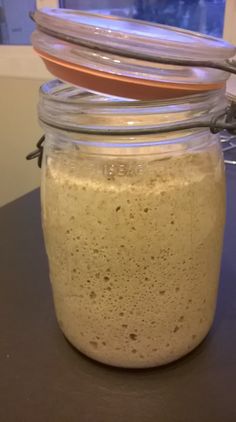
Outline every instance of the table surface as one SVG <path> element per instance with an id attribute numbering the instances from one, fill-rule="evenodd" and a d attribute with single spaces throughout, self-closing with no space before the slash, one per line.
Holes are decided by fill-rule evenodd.
<path id="1" fill-rule="evenodd" d="M 146 370 L 127 370 L 117 369 L 99 364 L 80 354 L 65 340 L 58 327 L 55 319 L 48 275 L 48 269 L 41 229 L 39 195 L 39 190 L 31 193 L 5 206 L 0 209 L 0 278 L 0 422 L 117 422 L 236 422 L 236 229 L 235 225 L 236 209 L 236 166 L 227 168 L 227 195 L 228 201 L 227 220 L 219 296 L 216 316 L 213 328 L 205 341 L 193 352 L 186 357 L 165 367 Z"/>

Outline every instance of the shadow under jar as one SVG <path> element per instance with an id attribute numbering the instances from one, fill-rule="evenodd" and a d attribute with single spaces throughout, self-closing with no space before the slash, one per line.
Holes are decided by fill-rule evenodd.
<path id="1" fill-rule="evenodd" d="M 46 133 L 42 172 L 42 219 L 55 306 L 58 322 L 64 334 L 77 349 L 94 359 L 107 364 L 123 367 L 143 368 L 165 364 L 179 358 L 194 349 L 204 338 L 210 329 L 214 316 L 217 295 L 225 213 L 225 185 L 223 161 L 219 137 L 205 128 L 158 134 L 142 134 L 143 130 L 161 126 L 168 127 L 178 122 L 193 121 L 197 118 L 220 112 L 225 106 L 224 92 L 219 91 L 163 101 L 149 102 L 119 99 L 92 93 L 58 81 L 53 81 L 41 87 L 39 117 Z"/>

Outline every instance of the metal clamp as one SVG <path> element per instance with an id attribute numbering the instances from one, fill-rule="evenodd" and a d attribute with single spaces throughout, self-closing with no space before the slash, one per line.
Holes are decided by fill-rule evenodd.
<path id="1" fill-rule="evenodd" d="M 43 143 L 45 139 L 45 135 L 43 135 L 39 140 L 36 145 L 37 149 L 27 155 L 26 158 L 27 160 L 31 160 L 37 158 L 38 160 L 38 167 L 41 168 L 43 156 Z"/>

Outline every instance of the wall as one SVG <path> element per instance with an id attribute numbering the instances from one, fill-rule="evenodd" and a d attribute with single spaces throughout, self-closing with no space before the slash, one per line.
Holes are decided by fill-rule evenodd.
<path id="1" fill-rule="evenodd" d="M 0 47 L 0 90 L 1 94 L 0 109 L 0 125 L 1 129 L 0 136 L 0 206 L 9 202 L 39 186 L 40 180 L 40 172 L 35 161 L 26 161 L 25 156 L 31 151 L 35 149 L 35 145 L 42 133 L 37 120 L 37 111 L 38 91 L 41 84 L 51 77 L 44 68 L 39 59 L 34 56 L 30 47 L 15 47 Z M 17 48 L 17 55 L 14 51 Z"/>
<path id="2" fill-rule="evenodd" d="M 0 169 L 1 176 L 0 189 L 0 206 L 35 188 L 39 185 L 39 172 L 35 161 L 26 162 L 25 158 L 26 154 L 35 148 L 34 146 L 42 131 L 40 129 L 37 121 L 36 110 L 38 91 L 41 81 L 28 79 L 0 77 L 0 89 L 2 101 L 0 103 L 1 140 Z"/>

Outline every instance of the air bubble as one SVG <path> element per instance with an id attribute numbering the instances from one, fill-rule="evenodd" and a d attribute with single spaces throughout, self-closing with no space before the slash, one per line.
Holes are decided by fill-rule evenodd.
<path id="1" fill-rule="evenodd" d="M 137 339 L 137 335 L 133 333 L 132 333 L 130 334 L 129 335 L 130 339 L 135 340 Z"/>
<path id="2" fill-rule="evenodd" d="M 89 297 L 90 295 L 91 300 L 92 299 L 96 298 L 97 295 L 96 294 L 94 291 L 91 291 Z"/>
<path id="3" fill-rule="evenodd" d="M 99 348 L 98 347 L 98 343 L 95 341 L 91 341 L 89 342 L 91 346 L 95 349 Z"/>

